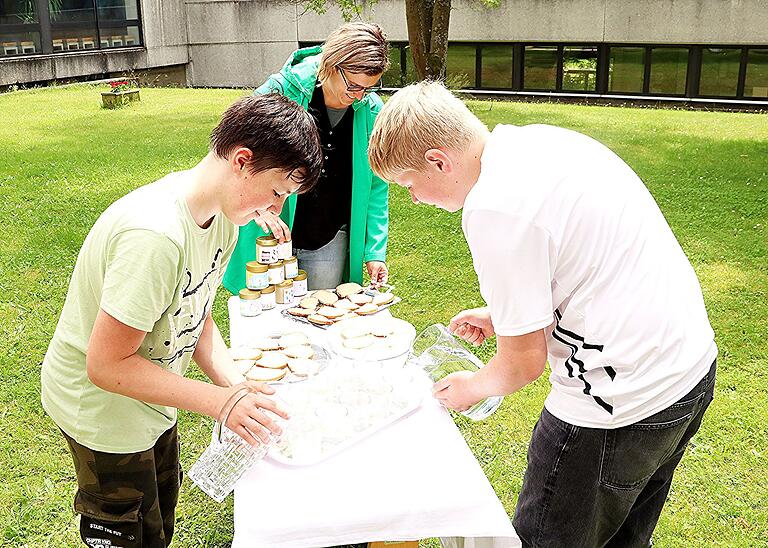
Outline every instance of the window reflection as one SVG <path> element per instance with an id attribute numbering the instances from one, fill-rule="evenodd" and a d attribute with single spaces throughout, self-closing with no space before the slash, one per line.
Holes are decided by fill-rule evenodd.
<path id="1" fill-rule="evenodd" d="M 736 97 L 737 91 L 741 53 L 739 48 L 714 48 L 704 47 L 702 51 L 702 59 L 699 95 L 709 96 Z"/>
<path id="2" fill-rule="evenodd" d="M 481 49 L 482 58 L 481 85 L 483 88 L 504 89 L 512 89 L 513 67 L 513 47 L 510 45 L 483 45 Z"/>
<path id="3" fill-rule="evenodd" d="M 565 46 L 563 54 L 563 72 L 562 89 L 572 91 L 596 91 L 597 75 L 597 57 L 598 55 L 597 46 Z"/>
<path id="4" fill-rule="evenodd" d="M 555 90 L 556 84 L 557 60 L 557 46 L 526 46 L 524 54 L 524 87 L 528 90 Z"/>
<path id="5" fill-rule="evenodd" d="M 760 97 L 764 98 L 768 97 L 768 49 L 750 48 L 748 51 L 744 96 L 749 97 Z"/>
<path id="6" fill-rule="evenodd" d="M 617 92 L 641 93 L 643 89 L 644 69 L 644 47 L 611 47 L 609 61 L 608 91 Z"/>
<path id="7" fill-rule="evenodd" d="M 687 67 L 688 61 L 688 48 L 652 48 L 651 63 L 650 92 L 656 94 L 684 95 L 686 90 Z"/>
<path id="8" fill-rule="evenodd" d="M 472 45 L 458 44 L 449 44 L 447 52 L 446 67 L 446 85 L 451 88 L 472 88 L 476 87 L 475 75 L 476 57 L 476 46 Z"/>

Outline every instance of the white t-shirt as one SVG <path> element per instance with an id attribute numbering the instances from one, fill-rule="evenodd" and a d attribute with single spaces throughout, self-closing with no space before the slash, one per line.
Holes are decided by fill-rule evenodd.
<path id="1" fill-rule="evenodd" d="M 496 334 L 509 337 L 546 329 L 552 389 L 544 405 L 553 415 L 573 425 L 600 428 L 616 428 L 637 422 L 673 404 L 693 388 L 710 367 L 717 354 L 698 279 L 652 196 L 631 168 L 604 145 L 577 132 L 546 125 L 514 126 L 498 125 L 492 133 L 481 158 L 481 175 L 463 205 L 463 229 L 472 254 L 483 298 L 489 306 Z"/>

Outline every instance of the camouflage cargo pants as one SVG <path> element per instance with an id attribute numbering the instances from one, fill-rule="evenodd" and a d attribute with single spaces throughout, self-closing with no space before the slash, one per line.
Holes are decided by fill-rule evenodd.
<path id="1" fill-rule="evenodd" d="M 182 475 L 179 459 L 179 439 L 176 425 L 159 437 L 154 447 L 140 453 L 118 454 L 95 451 L 83 446 L 64 434 L 74 461 L 78 484 L 78 489 L 74 503 L 74 510 L 80 514 L 80 534 L 84 543 L 91 548 L 142 547 L 165 547 L 170 544 L 174 528 L 175 512 Z"/>

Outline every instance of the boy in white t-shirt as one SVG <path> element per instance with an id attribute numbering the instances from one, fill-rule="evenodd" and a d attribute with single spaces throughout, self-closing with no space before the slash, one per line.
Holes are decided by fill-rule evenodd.
<path id="1" fill-rule="evenodd" d="M 271 387 L 245 380 L 236 369 L 211 314 L 215 294 L 237 240 L 237 229 L 264 211 L 279 212 L 287 195 L 310 189 L 319 175 L 322 158 L 319 137 L 312 118 L 296 103 L 277 94 L 241 98 L 227 110 L 212 134 L 210 152 L 195 166 L 139 188 L 113 203 L 97 220 L 85 240 L 77 258 L 62 313 L 42 365 L 42 405 L 62 432 L 73 458 L 78 485 L 74 506 L 80 517 L 80 537 L 88 546 L 163 547 L 171 543 L 181 477 L 177 425 L 177 407 L 216 418 L 231 408 L 227 426 L 253 445 L 264 442 L 281 428 L 266 410 L 288 417 L 268 395 L 275 393 Z M 214 384 L 183 377 L 192 358 Z"/>
<path id="2" fill-rule="evenodd" d="M 428 203 L 453 212 L 463 208 L 463 228 L 487 308 L 462 311 L 450 321 L 450 330 L 475 345 L 496 334 L 498 351 L 482 371 L 451 374 L 434 385 L 435 396 L 447 407 L 461 411 L 488 396 L 511 394 L 540 376 L 549 360 L 551 389 L 529 445 L 527 470 L 513 522 L 525 546 L 648 546 L 671 484 L 673 473 L 713 396 L 717 349 L 696 275 L 649 192 L 634 172 L 618 156 L 596 141 L 573 131 L 545 125 L 517 126 L 499 125 L 491 132 L 439 83 L 419 83 L 399 91 L 386 104 L 376 121 L 368 153 L 375 173 L 408 189 L 415 203 Z"/>

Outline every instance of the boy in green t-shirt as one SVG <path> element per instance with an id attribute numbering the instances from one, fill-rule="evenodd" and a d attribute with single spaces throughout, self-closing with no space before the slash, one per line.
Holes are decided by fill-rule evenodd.
<path id="1" fill-rule="evenodd" d="M 171 540 L 181 475 L 176 422 L 177 407 L 216 418 L 227 401 L 245 386 L 250 392 L 234 406 L 226 426 L 254 445 L 267 440 L 270 432 L 279 432 L 279 427 L 263 410 L 287 416 L 267 395 L 275 391 L 262 383 L 246 383 L 235 367 L 211 314 L 214 297 L 237 239 L 237 228 L 267 210 L 279 213 L 288 194 L 306 191 L 316 183 L 322 159 L 319 137 L 311 117 L 297 104 L 277 94 L 242 98 L 227 110 L 212 134 L 210 152 L 191 170 L 171 174 L 116 201 L 98 219 L 85 240 L 76 263 L 62 313 L 42 366 L 42 405 L 62 431 L 72 453 L 78 481 L 75 509 L 81 515 L 80 534 L 86 545 L 167 546 Z M 214 384 L 183 377 L 191 358 Z"/>

